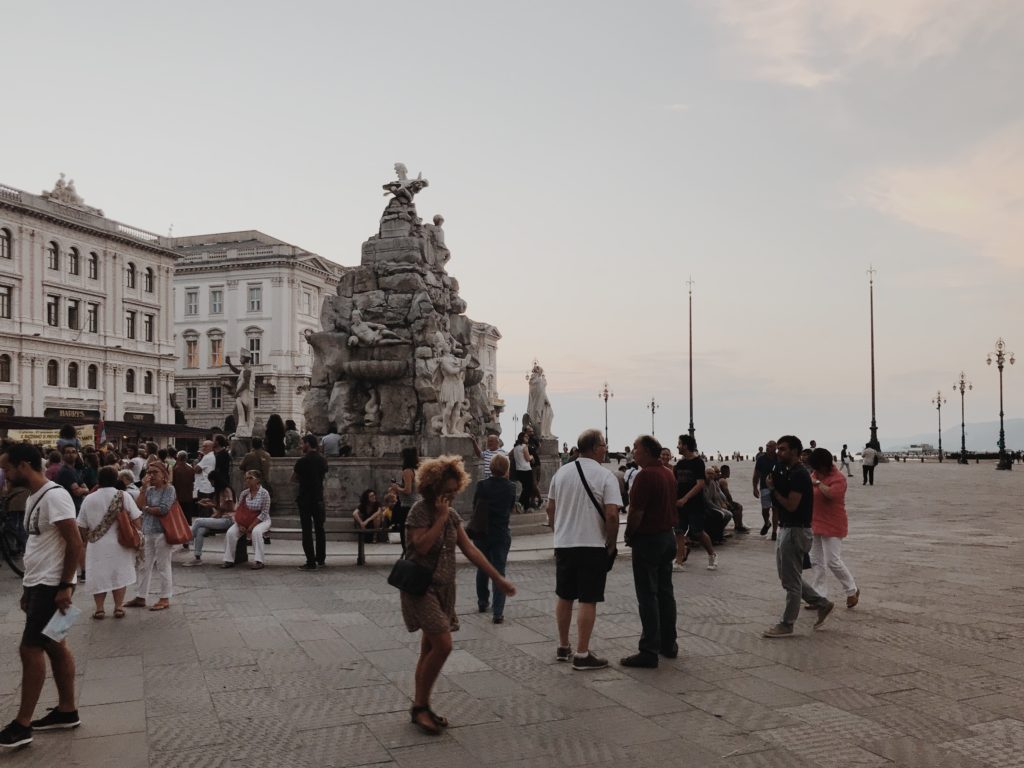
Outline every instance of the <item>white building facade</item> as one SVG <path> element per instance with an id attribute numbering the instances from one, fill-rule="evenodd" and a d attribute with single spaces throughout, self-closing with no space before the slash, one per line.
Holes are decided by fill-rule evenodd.
<path id="1" fill-rule="evenodd" d="M 159 236 L 106 218 L 100 210 L 84 204 L 71 182 L 64 184 L 63 175 L 52 191 L 36 195 L 0 184 L 0 417 L 35 417 L 83 423 L 101 418 L 117 422 L 174 424 L 171 396 L 175 366 L 174 331 L 172 312 L 174 253 L 166 248 Z"/>
<path id="2" fill-rule="evenodd" d="M 302 429 L 302 402 L 312 372 L 312 356 L 304 332 L 320 330 L 319 315 L 325 293 L 335 293 L 343 267 L 258 231 L 246 231 L 172 238 L 166 241 L 177 255 L 174 279 L 174 320 L 177 363 L 175 397 L 188 425 L 205 429 L 222 428 L 234 409 L 233 387 L 235 379 L 228 362 L 238 366 L 243 348 L 252 356 L 256 418 L 265 424 L 269 414 L 277 413 L 285 420 L 292 419 Z"/>

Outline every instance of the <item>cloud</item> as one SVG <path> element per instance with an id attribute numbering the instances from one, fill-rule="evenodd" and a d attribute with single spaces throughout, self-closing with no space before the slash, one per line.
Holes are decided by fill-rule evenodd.
<path id="1" fill-rule="evenodd" d="M 978 246 L 987 255 L 1009 265 L 1024 267 L 1024 121 L 1010 126 L 982 142 L 962 156 L 940 164 L 923 167 L 901 167 L 878 170 L 864 180 L 858 197 L 861 202 L 885 214 L 924 229 L 954 235 Z"/>
<path id="2" fill-rule="evenodd" d="M 851 69 L 865 62 L 876 62 L 886 66 L 912 66 L 957 52 L 972 35 L 1022 21 L 1021 4 L 1012 0 L 890 0 L 885 2 L 850 0 L 716 0 L 712 6 L 719 22 L 732 38 L 731 50 L 755 78 L 806 88 L 816 88 L 843 77 Z"/>

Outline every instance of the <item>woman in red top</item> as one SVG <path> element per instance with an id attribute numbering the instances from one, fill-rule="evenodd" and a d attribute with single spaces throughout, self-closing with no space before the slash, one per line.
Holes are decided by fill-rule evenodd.
<path id="1" fill-rule="evenodd" d="M 851 573 L 842 560 L 841 553 L 842 540 L 848 534 L 848 524 L 845 500 L 847 481 L 843 473 L 836 469 L 830 451 L 817 447 L 811 454 L 812 482 L 814 490 L 812 526 L 813 540 L 810 555 L 812 569 L 806 579 L 809 585 L 823 597 L 827 595 L 827 569 L 838 579 L 846 594 L 847 608 L 852 608 L 858 603 L 860 592 Z"/>

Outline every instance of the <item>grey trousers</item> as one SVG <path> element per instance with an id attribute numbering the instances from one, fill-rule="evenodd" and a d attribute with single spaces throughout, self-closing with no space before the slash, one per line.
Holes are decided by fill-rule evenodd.
<path id="1" fill-rule="evenodd" d="M 813 536 L 810 528 L 788 527 L 781 527 L 778 532 L 776 555 L 779 578 L 786 593 L 786 606 L 780 623 L 790 626 L 794 624 L 799 614 L 802 597 L 811 606 L 817 608 L 827 604 L 828 600 L 816 592 L 803 578 L 803 569 L 804 555 L 809 552 L 812 544 Z"/>

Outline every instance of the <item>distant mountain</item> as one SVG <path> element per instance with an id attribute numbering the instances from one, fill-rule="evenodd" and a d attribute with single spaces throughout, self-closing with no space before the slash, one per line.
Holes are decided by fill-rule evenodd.
<path id="1" fill-rule="evenodd" d="M 968 451 L 997 451 L 999 428 L 998 420 L 992 422 L 966 423 L 966 444 Z M 932 432 L 913 436 L 888 439 L 880 435 L 880 440 L 883 450 L 892 451 L 908 449 L 912 445 L 926 443 L 937 448 L 937 432 Z M 1024 418 L 1005 419 L 1006 446 L 1008 450 L 1024 450 Z M 959 451 L 961 434 L 959 423 L 942 431 L 943 451 Z"/>

